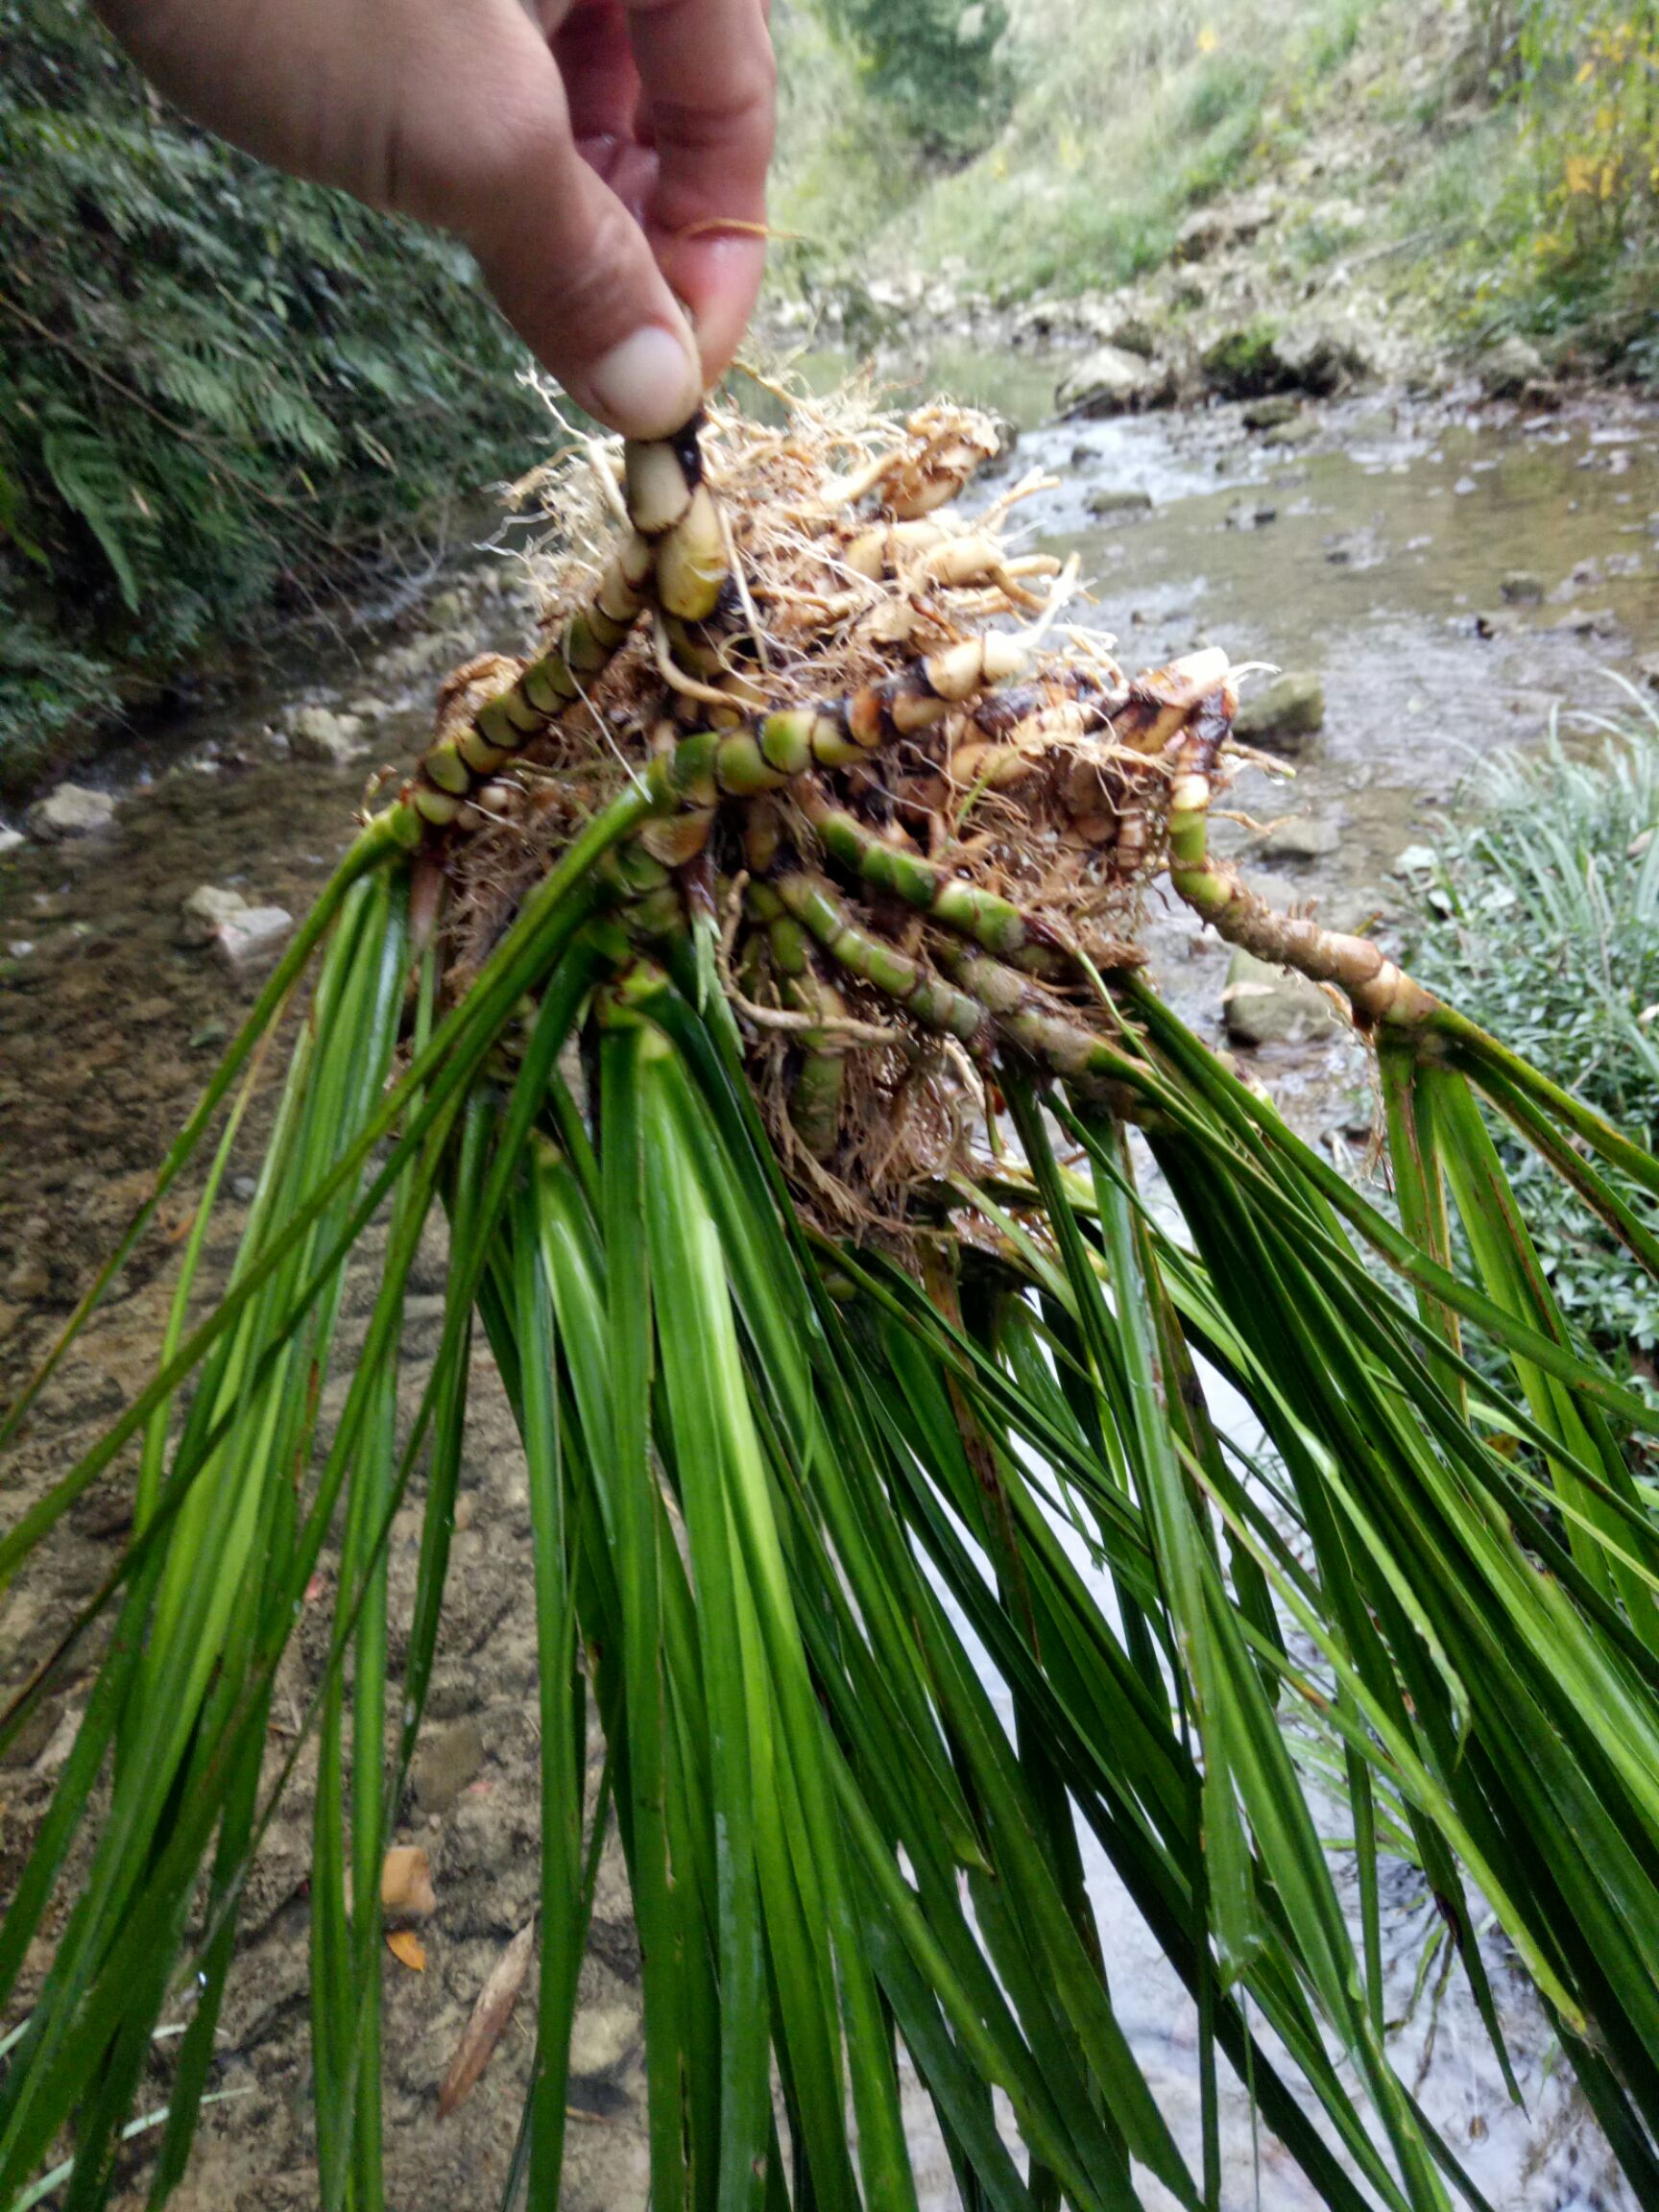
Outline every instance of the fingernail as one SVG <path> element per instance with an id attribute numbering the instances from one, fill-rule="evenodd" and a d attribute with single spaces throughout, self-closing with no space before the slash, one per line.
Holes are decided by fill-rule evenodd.
<path id="1" fill-rule="evenodd" d="M 701 401 L 700 370 L 679 336 L 660 325 L 644 325 L 602 357 L 590 373 L 589 384 L 596 410 L 630 436 L 648 438 L 667 436 L 685 423 Z"/>

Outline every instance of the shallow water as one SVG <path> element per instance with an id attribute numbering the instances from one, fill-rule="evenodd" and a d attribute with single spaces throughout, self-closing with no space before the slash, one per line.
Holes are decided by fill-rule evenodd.
<path id="1" fill-rule="evenodd" d="M 1321 412 L 1310 445 L 1278 453 L 1242 429 L 1237 412 L 1024 430 L 1011 473 L 1038 466 L 1063 479 L 1022 510 L 1034 542 L 1081 553 L 1096 600 L 1088 621 L 1117 633 L 1126 663 L 1154 664 L 1205 642 L 1325 678 L 1328 724 L 1286 785 L 1253 780 L 1239 797 L 1260 817 L 1308 810 L 1341 830 L 1336 856 L 1289 871 L 1294 896 L 1387 907 L 1401 896 L 1387 870 L 1403 847 L 1423 842 L 1470 760 L 1496 745 L 1535 739 L 1552 715 L 1602 710 L 1659 640 L 1659 424 L 1649 413 L 1607 406 L 1503 425 L 1357 403 Z M 179 944 L 178 902 L 204 880 L 301 911 L 348 840 L 367 770 L 413 757 L 435 675 L 494 634 L 507 642 L 525 612 L 493 591 L 470 591 L 445 637 L 421 617 L 305 663 L 108 761 L 104 774 L 123 799 L 109 836 L 0 858 L 0 1106 L 10 1139 L 0 1159 L 0 1337 L 18 1362 L 63 1314 L 257 985 Z M 1526 1984 L 1488 1947 L 1529 2110 L 1511 2107 L 1459 1980 L 1408 2004 L 1432 1915 L 1413 1876 L 1398 1868 L 1385 1886 L 1389 2017 L 1411 2015 L 1394 2043 L 1400 2066 L 1503 2212 L 1551 2212 L 1628 2201 L 1563 2072 Z M 1136 2051 L 1186 2148 L 1197 2154 L 1195 2017 L 1107 1868 L 1092 1867 L 1115 1998 Z M 1368 1118 L 1363 1062 L 1346 1038 L 1259 1053 L 1255 1068 L 1309 1134 L 1342 1146 Z M 301 767 L 268 733 L 300 696 L 349 704 L 361 693 L 381 705 L 365 759 L 347 768 Z M 1270 2143 L 1253 2144 L 1247 2096 L 1234 2084 L 1225 2098 L 1226 2205 L 1295 2212 L 1312 2197 Z M 1157 915 L 1151 940 L 1164 986 L 1198 1027 L 1216 1035 L 1227 956 L 1179 914 Z M 1040 419 L 1053 368 L 989 356 L 938 364 L 946 381 L 1028 423 Z M 1147 493 L 1150 511 L 1095 521 L 1084 503 L 1101 490 Z M 929 2212 L 954 2202 L 943 2156 L 925 2152 Z M 1541 604 L 1505 609 L 1500 588 L 1518 569 L 1538 578 Z M 86 1384 L 119 1394 L 129 1373 L 113 1357 Z M 1586 611 L 1610 616 L 1605 635 L 1575 633 Z M 611 2166 L 610 2202 L 635 2201 Z M 144 1268 L 164 1272 L 169 1251 L 157 1240 Z M 1478 636 L 1477 615 L 1492 611 L 1498 635 Z M 1245 529 L 1242 509 L 1275 513 Z"/>

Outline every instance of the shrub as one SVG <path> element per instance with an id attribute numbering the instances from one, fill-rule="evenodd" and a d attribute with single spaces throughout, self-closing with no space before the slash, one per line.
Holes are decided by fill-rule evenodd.
<path id="1" fill-rule="evenodd" d="M 35 773 L 56 742 L 140 681 L 157 679 L 217 641 L 249 637 L 274 605 L 304 603 L 348 561 L 395 542 L 442 499 L 522 464 L 546 442 L 546 410 L 515 377 L 522 352 L 489 304 L 458 247 L 265 169 L 165 111 L 76 0 L 0 0 L 0 781 Z"/>

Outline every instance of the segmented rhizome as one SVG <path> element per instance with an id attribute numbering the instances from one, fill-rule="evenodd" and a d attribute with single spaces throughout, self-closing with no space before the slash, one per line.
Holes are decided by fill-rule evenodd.
<path id="1" fill-rule="evenodd" d="M 802 1192 L 820 1212 L 892 1219 L 917 1185 L 944 1173 L 994 1097 L 997 1055 L 1011 1051 L 1075 1083 L 1110 1079 L 1105 1041 L 1120 1037 L 1104 979 L 1137 962 L 1142 894 L 1169 855 L 1172 790 L 1203 795 L 1235 709 L 1225 656 L 1214 652 L 1130 680 L 1085 624 L 1075 570 L 1016 547 L 1021 504 L 1042 479 L 1015 480 L 970 517 L 954 503 L 998 445 L 988 418 L 939 403 L 899 420 L 847 396 L 830 403 L 784 398 L 781 424 L 718 410 L 672 443 L 572 449 L 532 484 L 559 532 L 542 652 L 525 663 L 487 656 L 456 671 L 442 691 L 437 738 L 405 794 L 443 870 L 448 986 L 459 993 L 535 883 L 595 810 L 632 778 L 651 790 L 651 818 L 607 866 L 611 929 L 648 956 L 689 936 L 734 1010 L 757 1094 Z"/>

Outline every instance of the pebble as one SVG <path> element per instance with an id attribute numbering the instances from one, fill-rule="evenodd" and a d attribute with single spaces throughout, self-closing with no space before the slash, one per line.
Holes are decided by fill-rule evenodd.
<path id="1" fill-rule="evenodd" d="M 1249 1046 L 1301 1042 L 1341 1027 L 1341 1017 L 1320 987 L 1306 977 L 1259 959 L 1239 948 L 1233 954 L 1223 997 L 1224 1021 L 1230 1038 Z"/>
<path id="2" fill-rule="evenodd" d="M 1528 571 L 1514 571 L 1504 577 L 1501 585 L 1501 596 L 1506 604 L 1518 606 L 1536 606 L 1542 604 L 1544 597 L 1543 580 Z"/>
<path id="3" fill-rule="evenodd" d="M 1617 613 L 1609 608 L 1591 610 L 1575 610 L 1559 619 L 1552 628 L 1563 634 L 1605 639 L 1617 636 L 1620 628 Z"/>
<path id="4" fill-rule="evenodd" d="M 1131 488 L 1102 488 L 1089 493 L 1085 501 L 1085 511 L 1093 517 L 1150 512 L 1154 503 L 1150 494 L 1142 490 Z"/>
<path id="5" fill-rule="evenodd" d="M 421 1812 L 429 1815 L 446 1813 L 480 1770 L 486 1754 L 482 1732 L 475 1719 L 463 1718 L 426 1729 L 411 1761 L 410 1777 L 416 1803 Z"/>
<path id="6" fill-rule="evenodd" d="M 1333 856 L 1341 847 L 1341 834 L 1333 823 L 1313 816 L 1297 816 L 1278 823 L 1255 849 L 1257 855 L 1270 862 L 1303 864 Z"/>
<path id="7" fill-rule="evenodd" d="M 179 942 L 185 947 L 204 947 L 213 943 L 228 920 L 247 911 L 247 902 L 237 891 L 203 883 L 181 902 Z"/>
<path id="8" fill-rule="evenodd" d="M 26 831 L 38 842 L 54 842 L 96 833 L 109 828 L 115 814 L 116 802 L 110 794 L 65 782 L 33 805 L 24 816 Z"/>
<path id="9" fill-rule="evenodd" d="M 1286 672 L 1245 698 L 1235 724 L 1236 733 L 1245 742 L 1284 752 L 1299 752 L 1305 739 L 1322 730 L 1325 718 L 1325 698 L 1322 680 L 1313 673 Z"/>
<path id="10" fill-rule="evenodd" d="M 295 918 L 285 909 L 278 906 L 248 907 L 228 917 L 214 939 L 213 950 L 226 966 L 238 967 L 274 950 L 276 944 L 292 930 Z"/>
<path id="11" fill-rule="evenodd" d="M 1275 395 L 1259 399 L 1243 407 L 1241 420 L 1246 427 L 1261 432 L 1276 430 L 1297 421 L 1301 413 L 1298 401 L 1289 395 Z"/>
<path id="12" fill-rule="evenodd" d="M 319 706 L 301 708 L 291 718 L 288 733 L 290 749 L 296 757 L 324 764 L 342 765 L 362 752 L 362 720 L 356 714 L 340 712 Z"/>

